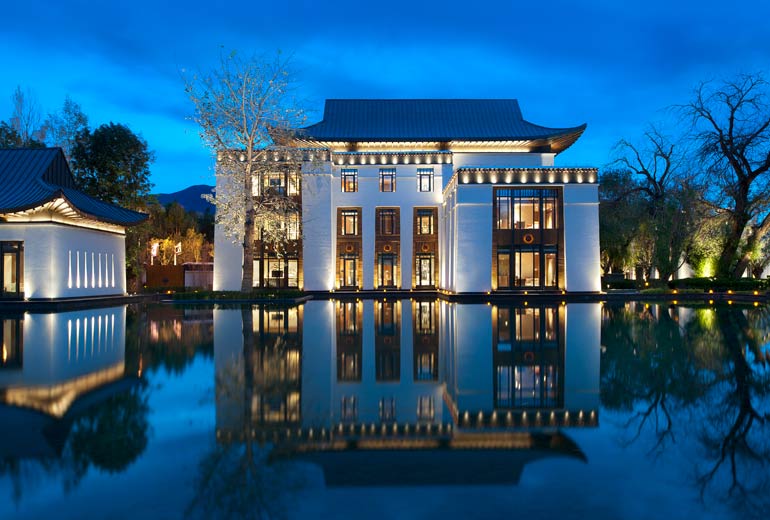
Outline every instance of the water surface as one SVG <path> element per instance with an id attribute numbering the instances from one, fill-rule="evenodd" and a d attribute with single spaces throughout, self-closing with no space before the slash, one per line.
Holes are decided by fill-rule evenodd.
<path id="1" fill-rule="evenodd" d="M 449 303 L 433 300 L 328 300 L 291 307 L 122 307 L 44 314 L 28 313 L 2 317 L 3 347 L 0 382 L 0 518 L 66 518 L 287 517 L 448 518 L 530 514 L 576 518 L 766 518 L 770 507 L 769 350 L 770 312 L 764 307 L 643 304 L 494 305 Z"/>

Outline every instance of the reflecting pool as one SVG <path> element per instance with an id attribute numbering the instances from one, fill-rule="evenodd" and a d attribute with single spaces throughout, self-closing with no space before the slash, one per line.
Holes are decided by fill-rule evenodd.
<path id="1" fill-rule="evenodd" d="M 209 307 L 135 306 L 52 313 L 29 313 L 1 316 L 0 415 L 0 518 L 177 517 L 443 518 L 500 516 L 504 512 L 575 518 L 731 518 L 766 517 L 770 509 L 770 312 L 767 307 L 648 304 L 464 304 L 433 300 L 313 300 L 297 306 Z"/>

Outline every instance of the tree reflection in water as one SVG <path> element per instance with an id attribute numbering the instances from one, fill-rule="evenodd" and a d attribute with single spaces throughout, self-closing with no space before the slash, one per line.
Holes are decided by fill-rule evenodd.
<path id="1" fill-rule="evenodd" d="M 274 431 L 298 424 L 298 417 L 292 417 L 291 411 L 286 409 L 286 399 L 296 387 L 298 376 L 287 365 L 287 357 L 296 347 L 291 338 L 297 333 L 280 329 L 268 331 L 263 322 L 257 324 L 255 333 L 254 313 L 250 307 L 243 307 L 241 313 L 243 328 L 243 350 L 241 356 L 232 360 L 224 367 L 218 368 L 216 378 L 216 397 L 218 411 L 235 402 L 238 406 L 225 431 L 217 430 L 217 445 L 201 462 L 195 484 L 195 496 L 187 508 L 185 516 L 195 518 L 277 518 L 286 516 L 291 498 L 306 485 L 306 479 L 297 469 L 297 465 L 286 461 L 272 460 L 273 443 L 264 441 Z M 264 409 L 266 401 L 280 402 L 281 417 L 276 421 L 267 418 Z M 265 314 L 260 310 L 256 313 L 261 322 Z"/>
<path id="2" fill-rule="evenodd" d="M 75 488 L 92 467 L 108 473 L 122 472 L 143 453 L 148 443 L 149 423 L 147 417 L 149 410 L 147 402 L 147 386 L 145 381 L 137 380 L 130 388 L 107 398 L 75 415 L 68 414 L 60 419 L 51 419 L 44 432 L 59 455 L 54 457 L 46 457 L 31 461 L 16 458 L 0 460 L 0 475 L 9 475 L 12 481 L 14 501 L 18 504 L 21 499 L 24 485 L 36 483 L 36 474 L 61 475 L 65 491 L 69 491 Z"/>
<path id="3" fill-rule="evenodd" d="M 767 345 L 770 334 L 770 311 L 766 308 L 744 308 L 729 306 L 686 308 L 657 304 L 631 303 L 619 306 L 605 305 L 602 329 L 601 397 L 605 408 L 629 412 L 631 417 L 623 424 L 627 431 L 626 444 L 638 441 L 644 432 L 652 432 L 651 452 L 657 457 L 678 440 L 680 445 L 694 446 L 699 452 L 694 465 L 694 482 L 704 500 L 710 497 L 729 500 L 741 515 L 765 515 L 770 509 L 770 443 L 768 428 L 770 421 L 770 375 Z"/>

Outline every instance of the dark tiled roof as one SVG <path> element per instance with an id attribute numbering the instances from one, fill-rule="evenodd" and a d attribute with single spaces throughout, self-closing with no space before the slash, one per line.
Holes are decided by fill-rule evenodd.
<path id="1" fill-rule="evenodd" d="M 326 100 L 323 121 L 299 130 L 299 136 L 309 140 L 358 142 L 371 141 L 542 141 L 546 144 L 556 144 L 556 151 L 561 151 L 574 142 L 582 133 L 586 125 L 568 128 L 549 128 L 533 124 L 523 119 L 517 99 L 408 99 L 398 100 L 333 99 Z"/>
<path id="2" fill-rule="evenodd" d="M 61 148 L 47 148 L 45 149 L 0 149 L 0 213 L 10 213 L 27 210 L 41 205 L 63 196 L 76 211 L 86 217 L 109 223 L 127 226 L 138 224 L 146 219 L 147 215 L 98 200 L 75 189 L 75 182 Z"/>

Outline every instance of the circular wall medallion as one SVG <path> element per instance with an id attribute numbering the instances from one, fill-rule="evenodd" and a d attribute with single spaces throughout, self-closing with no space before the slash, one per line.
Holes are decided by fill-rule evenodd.
<path id="1" fill-rule="evenodd" d="M 424 252 L 428 252 L 429 250 L 430 249 L 428 244 L 423 244 L 421 248 L 422 251 Z"/>
<path id="2" fill-rule="evenodd" d="M 392 246 L 390 245 L 385 245 L 383 248 L 384 251 L 387 252 L 391 252 L 392 250 Z"/>
<path id="3" fill-rule="evenodd" d="M 525 233 L 522 238 L 524 243 L 528 244 L 532 244 L 534 241 L 534 235 L 530 233 Z"/>
<path id="4" fill-rule="evenodd" d="M 353 252 L 354 248 L 352 244 L 349 244 L 345 246 L 345 250 L 348 254 L 349 253 Z"/>

